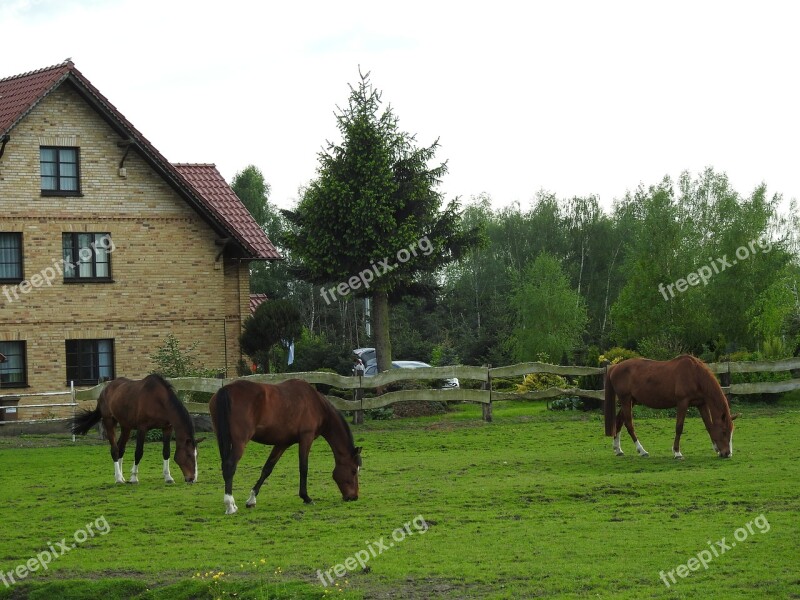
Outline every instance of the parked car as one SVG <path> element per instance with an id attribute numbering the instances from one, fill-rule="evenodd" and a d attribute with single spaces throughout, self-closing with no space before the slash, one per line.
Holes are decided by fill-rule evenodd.
<path id="1" fill-rule="evenodd" d="M 374 348 L 358 348 L 352 352 L 361 359 L 365 367 L 365 376 L 375 376 L 378 372 L 376 353 Z M 431 367 L 431 365 L 422 361 L 404 360 L 392 361 L 392 368 L 406 368 L 411 369 Z M 442 384 L 443 389 L 459 388 L 460 384 L 458 378 L 447 378 L 442 380 Z"/>

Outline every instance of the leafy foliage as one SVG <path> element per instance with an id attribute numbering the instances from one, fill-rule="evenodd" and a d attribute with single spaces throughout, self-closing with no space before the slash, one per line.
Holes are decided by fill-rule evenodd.
<path id="1" fill-rule="evenodd" d="M 214 369 L 201 366 L 197 355 L 198 342 L 194 342 L 184 349 L 182 349 L 179 341 L 174 334 L 168 333 L 162 345 L 157 348 L 150 356 L 150 360 L 155 364 L 155 370 L 166 378 L 187 377 L 216 377 L 225 369 Z"/>
<path id="2" fill-rule="evenodd" d="M 571 354 L 578 346 L 587 321 L 587 314 L 583 299 L 576 291 L 572 290 L 558 260 L 551 255 L 543 253 L 538 256 L 525 272 L 523 280 L 514 292 L 511 302 L 516 314 L 517 324 L 511 339 L 515 358 L 521 362 L 529 360 L 544 353 L 550 363 L 557 364 L 562 361 L 563 356 Z"/>
<path id="3" fill-rule="evenodd" d="M 291 300 L 271 300 L 262 303 L 253 314 L 246 319 L 243 324 L 243 332 L 240 338 L 240 344 L 243 352 L 252 358 L 269 372 L 269 366 L 272 359 L 271 355 L 275 346 L 283 341 L 291 341 L 299 338 L 302 330 L 300 311 Z"/>

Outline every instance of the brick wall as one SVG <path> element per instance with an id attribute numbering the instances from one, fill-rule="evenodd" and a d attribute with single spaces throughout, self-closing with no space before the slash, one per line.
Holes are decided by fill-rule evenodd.
<path id="1" fill-rule="evenodd" d="M 122 138 L 66 83 L 48 96 L 13 130 L 0 164 L 0 232 L 23 232 L 24 279 L 60 264 L 63 232 L 110 232 L 114 247 L 111 257 L 112 283 L 64 283 L 60 276 L 47 285 L 28 289 L 27 294 L 11 284 L 0 295 L 0 340 L 26 340 L 29 388 L 19 392 L 59 391 L 66 388 L 65 339 L 115 339 L 115 375 L 140 378 L 155 367 L 148 356 L 172 332 L 184 346 L 198 341 L 202 367 L 225 368 L 231 377 L 240 356 L 238 345 L 242 317 L 248 315 L 248 264 L 217 257 L 220 247 L 214 243 L 219 236 L 133 149 L 125 158 L 126 177 L 119 176 L 119 164 L 125 150 L 117 145 Z M 40 193 L 39 145 L 79 146 L 81 197 L 46 197 Z"/>

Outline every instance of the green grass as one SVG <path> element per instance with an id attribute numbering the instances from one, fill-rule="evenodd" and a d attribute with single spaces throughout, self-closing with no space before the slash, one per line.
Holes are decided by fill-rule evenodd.
<path id="1" fill-rule="evenodd" d="M 493 424 L 480 421 L 480 407 L 463 404 L 444 416 L 369 422 L 354 429 L 357 444 L 365 447 L 359 502 L 343 503 L 331 476 L 333 459 L 323 439 L 316 442 L 310 458 L 309 491 L 316 503 L 306 507 L 298 497 L 297 452 L 292 448 L 279 463 L 252 511 L 243 506 L 268 452 L 266 447 L 250 443 L 234 480 L 234 493 L 241 512 L 224 516 L 222 477 L 213 436 L 201 445 L 199 483 L 166 486 L 161 479 L 160 443 L 147 444 L 137 485 L 115 485 L 108 447 L 90 436 L 73 444 L 67 436 L 0 438 L 0 480 L 4 501 L 0 510 L 0 569 L 7 573 L 83 527 L 104 517 L 110 528 L 106 535 L 95 535 L 9 588 L 0 581 L 0 598 L 277 598 L 463 598 L 800 598 L 800 576 L 797 569 L 800 496 L 796 464 L 800 443 L 800 404 L 795 400 L 766 406 L 740 406 L 732 460 L 717 459 L 699 418 L 687 419 L 682 442 L 683 462 L 670 458 L 674 420 L 655 416 L 637 419 L 637 432 L 650 457 L 638 458 L 628 437 L 622 439 L 626 457 L 614 457 L 599 414 L 545 411 L 541 404 L 496 404 Z M 763 533 L 757 528 L 737 545 L 667 588 L 658 573 L 673 570 L 724 537 L 729 545 L 737 530 L 763 513 L 771 529 Z M 316 575 L 383 541 L 387 549 L 370 557 L 365 572 L 359 567 L 324 588 Z M 392 532 L 420 516 L 430 525 L 425 533 L 412 524 L 402 540 L 392 541 Z M 132 462 L 132 449 L 126 457 L 126 477 Z"/>

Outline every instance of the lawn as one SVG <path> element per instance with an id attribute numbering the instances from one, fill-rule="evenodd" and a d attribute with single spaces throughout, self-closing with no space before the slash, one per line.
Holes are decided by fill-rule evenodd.
<path id="1" fill-rule="evenodd" d="M 699 418 L 687 419 L 682 445 L 685 461 L 675 461 L 670 453 L 675 421 L 653 413 L 637 418 L 637 432 L 650 457 L 638 457 L 629 438 L 623 438 L 624 457 L 615 457 L 598 413 L 552 412 L 540 404 L 496 404 L 493 424 L 480 421 L 480 406 L 460 405 L 444 416 L 368 422 L 353 429 L 357 444 L 364 447 L 360 500 L 344 504 L 332 479 L 333 460 L 325 441 L 317 440 L 310 457 L 309 492 L 316 504 L 305 506 L 298 497 L 297 452 L 293 448 L 282 458 L 252 511 L 243 507 L 267 454 L 267 447 L 250 444 L 233 481 L 239 514 L 224 515 L 222 478 L 213 433 L 200 447 L 198 484 L 163 484 L 159 443 L 147 443 L 137 485 L 115 485 L 108 447 L 92 434 L 73 443 L 67 435 L 0 437 L 0 571 L 0 598 L 320 598 L 334 595 L 345 598 L 800 598 L 800 487 L 796 462 L 800 445 L 800 400 L 769 406 L 740 405 L 732 460 L 717 459 Z M 126 458 L 126 477 L 132 463 L 132 447 Z M 51 561 L 44 570 L 38 556 Z"/>

